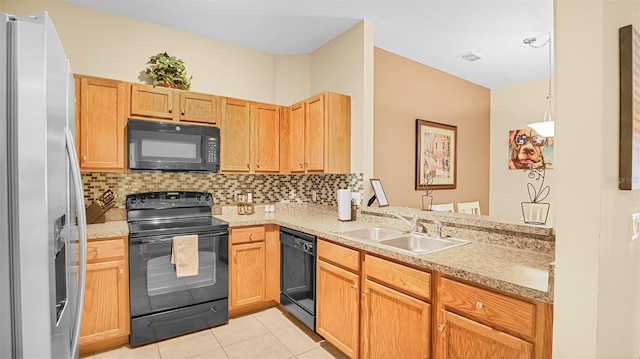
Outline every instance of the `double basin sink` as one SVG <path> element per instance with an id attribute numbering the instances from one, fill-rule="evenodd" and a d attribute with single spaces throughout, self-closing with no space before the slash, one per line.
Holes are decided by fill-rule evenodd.
<path id="1" fill-rule="evenodd" d="M 446 238 L 438 238 L 430 236 L 425 233 L 413 232 L 408 232 L 380 227 L 374 227 L 370 228 L 362 228 L 337 232 L 340 236 L 364 240 L 370 240 L 382 245 L 392 247 L 415 254 L 427 254 L 462 245 L 469 243 L 469 241 L 461 239 L 448 237 Z"/>

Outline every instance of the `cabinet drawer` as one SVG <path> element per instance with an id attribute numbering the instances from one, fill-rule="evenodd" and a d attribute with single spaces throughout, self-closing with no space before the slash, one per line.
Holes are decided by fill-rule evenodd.
<path id="1" fill-rule="evenodd" d="M 445 278 L 442 278 L 440 286 L 440 297 L 441 303 L 453 311 L 468 315 L 474 318 L 526 336 L 531 338 L 534 336 L 535 322 L 535 305 L 531 303 L 527 302 Z"/>
<path id="2" fill-rule="evenodd" d="M 323 240 L 318 240 L 317 245 L 317 251 L 319 258 L 336 264 L 350 270 L 356 272 L 360 272 L 360 253 L 355 250 L 336 244 Z"/>
<path id="3" fill-rule="evenodd" d="M 426 299 L 430 299 L 431 289 L 431 274 L 427 272 L 422 271 L 386 260 L 366 254 L 364 267 L 365 275 L 369 278 L 377 280 L 397 289 L 416 296 Z"/>
<path id="4" fill-rule="evenodd" d="M 124 259 L 125 253 L 125 241 L 122 239 L 109 239 L 111 240 L 89 241 L 87 244 L 87 263 L 116 260 L 120 260 Z M 76 259 L 78 256 L 78 248 L 76 245 Z"/>
<path id="5" fill-rule="evenodd" d="M 264 241 L 265 237 L 265 226 L 253 226 L 255 227 L 250 227 L 230 228 L 230 234 L 231 242 L 232 244 L 250 242 Z"/>

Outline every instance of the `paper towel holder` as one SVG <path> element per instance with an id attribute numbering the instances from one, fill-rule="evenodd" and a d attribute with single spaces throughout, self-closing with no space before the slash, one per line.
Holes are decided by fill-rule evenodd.
<path id="1" fill-rule="evenodd" d="M 380 179 L 375 179 L 371 178 L 370 181 L 377 199 L 379 207 L 382 207 L 389 206 L 387 199 L 382 186 L 381 181 Z"/>

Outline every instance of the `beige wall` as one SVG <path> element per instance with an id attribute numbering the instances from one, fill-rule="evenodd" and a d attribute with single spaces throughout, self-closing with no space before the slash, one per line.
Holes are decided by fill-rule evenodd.
<path id="1" fill-rule="evenodd" d="M 288 106 L 312 95 L 311 90 L 311 80 L 310 76 L 311 62 L 311 54 L 304 54 L 302 55 L 288 55 L 276 56 L 276 101 L 275 103 Z"/>
<path id="2" fill-rule="evenodd" d="M 350 95 L 352 108 L 351 115 L 351 121 L 352 141 L 351 168 L 353 173 L 364 173 L 366 178 L 372 174 L 372 159 L 373 151 L 371 142 L 366 140 L 372 138 L 373 108 L 373 99 L 371 91 L 365 85 L 373 83 L 373 25 L 367 21 L 362 21 L 312 53 L 311 62 L 311 92 L 316 93 L 324 91 L 330 91 Z"/>
<path id="3" fill-rule="evenodd" d="M 527 128 L 526 123 L 541 121 L 544 114 L 548 89 L 548 77 L 543 78 L 498 88 L 491 89 L 491 124 L 490 151 L 491 155 L 490 166 L 490 212 L 492 216 L 520 219 L 522 215 L 520 203 L 529 200 L 527 188 L 527 183 L 534 183 L 538 189 L 538 182 L 531 181 L 523 171 L 508 169 L 507 164 L 509 159 L 508 144 L 508 135 L 510 130 Z M 551 191 L 545 202 L 554 203 L 553 199 L 557 191 L 554 185 L 555 171 L 551 169 L 545 172 L 545 185 L 550 185 Z M 547 224 L 552 225 L 553 221 L 553 212 L 551 211 Z M 549 51 L 546 48 L 539 51 Z"/>
<path id="4" fill-rule="evenodd" d="M 34 15 L 40 8 L 48 11 L 55 25 L 74 72 L 84 74 L 136 82 L 149 57 L 159 52 L 167 52 L 184 60 L 189 74 L 193 76 L 191 90 L 272 103 L 276 101 L 276 57 L 272 55 L 185 32 L 160 26 L 126 17 L 84 7 L 59 0 L 3 0 L 2 5 L 3 11 L 20 15 Z"/>
<path id="5" fill-rule="evenodd" d="M 556 251 L 554 333 L 554 358 L 638 358 L 640 353 L 640 240 L 630 241 L 630 214 L 640 211 L 640 191 L 622 191 L 617 189 L 618 173 L 619 100 L 618 95 L 618 28 L 630 24 L 640 27 L 640 1 L 583 1 L 555 0 L 555 53 L 556 135 L 557 143 L 555 176 L 560 180 L 556 181 Z"/>
<path id="6" fill-rule="evenodd" d="M 433 203 L 461 202 L 479 200 L 483 214 L 489 214 L 489 162 L 490 93 L 488 89 L 375 47 L 374 96 L 374 177 L 381 179 L 388 200 L 391 205 L 421 208 L 421 198 L 425 191 L 415 191 L 416 118 L 457 126 L 458 130 L 457 165 L 457 188 L 453 190 L 437 190 L 433 192 Z"/>

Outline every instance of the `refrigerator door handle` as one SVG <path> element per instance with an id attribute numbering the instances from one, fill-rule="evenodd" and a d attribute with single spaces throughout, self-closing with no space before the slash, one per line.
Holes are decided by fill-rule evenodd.
<path id="1" fill-rule="evenodd" d="M 72 338 L 72 353 L 71 358 L 78 358 L 80 330 L 85 290 L 86 264 L 86 244 L 87 240 L 86 229 L 86 216 L 83 197 L 83 190 L 79 164 L 76 153 L 76 149 L 71 131 L 65 127 L 66 150 L 70 161 L 71 171 L 72 176 L 76 193 L 77 219 L 79 235 L 79 266 L 77 300 L 75 320 Z"/>

